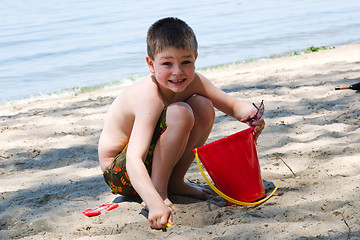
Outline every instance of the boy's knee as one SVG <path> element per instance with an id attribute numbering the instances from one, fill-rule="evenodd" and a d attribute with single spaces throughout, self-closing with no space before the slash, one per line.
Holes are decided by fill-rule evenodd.
<path id="1" fill-rule="evenodd" d="M 196 95 L 189 99 L 188 102 L 191 106 L 193 110 L 200 119 L 207 121 L 212 121 L 215 117 L 215 112 L 214 107 L 211 101 L 207 98 L 203 96 L 199 95 Z"/>
<path id="2" fill-rule="evenodd" d="M 170 105 L 167 110 L 166 117 L 166 123 L 168 127 L 174 126 L 177 128 L 187 128 L 191 129 L 193 127 L 195 120 L 192 108 L 191 109 L 190 105 L 184 102 L 178 102 Z"/>

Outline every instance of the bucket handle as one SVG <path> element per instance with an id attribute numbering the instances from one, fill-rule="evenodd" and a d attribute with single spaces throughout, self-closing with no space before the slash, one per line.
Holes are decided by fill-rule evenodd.
<path id="1" fill-rule="evenodd" d="M 215 187 L 207 177 L 204 172 L 201 166 L 198 155 L 197 150 L 197 148 L 195 148 L 195 159 L 196 157 L 198 167 L 203 177 L 210 187 L 219 195 L 228 201 L 238 205 L 247 206 L 253 206 L 258 205 L 266 201 L 271 197 L 272 197 L 279 187 L 281 182 L 278 183 L 278 184 L 269 196 L 261 200 L 254 202 L 245 202 L 239 201 L 228 196 Z"/>

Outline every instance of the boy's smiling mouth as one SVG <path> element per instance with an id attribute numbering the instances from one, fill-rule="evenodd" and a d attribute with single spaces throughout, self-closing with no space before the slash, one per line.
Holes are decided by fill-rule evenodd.
<path id="1" fill-rule="evenodd" d="M 186 79 L 186 78 L 182 79 L 172 80 L 167 80 L 170 82 L 176 84 L 184 82 Z"/>

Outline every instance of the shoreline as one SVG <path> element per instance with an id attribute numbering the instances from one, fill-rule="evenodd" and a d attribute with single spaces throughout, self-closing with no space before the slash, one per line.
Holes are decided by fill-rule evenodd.
<path id="1" fill-rule="evenodd" d="M 90 86 L 76 87 L 68 89 L 64 89 L 51 93 L 44 94 L 40 93 L 32 96 L 0 102 L 0 108 L 10 106 L 14 106 L 34 102 L 41 101 L 45 101 L 50 99 L 54 99 L 66 97 L 75 96 L 79 94 L 90 92 L 97 92 L 99 91 L 126 87 L 132 84 L 146 76 L 147 75 L 133 75 L 120 80 L 108 83 Z M 312 46 L 306 49 L 299 49 L 285 52 L 281 54 L 277 54 L 265 57 L 262 57 L 254 59 L 250 59 L 238 61 L 232 63 L 228 63 L 204 67 L 198 69 L 199 72 L 205 72 L 210 70 L 217 69 L 226 68 L 234 65 L 245 64 L 251 62 L 261 61 L 266 60 L 298 55 L 308 54 L 314 52 L 307 52 Z M 318 48 L 318 51 L 324 51 L 332 49 L 338 47 L 346 46 L 350 46 L 360 44 L 360 42 L 353 43 L 341 45 L 321 46 L 314 48 Z M 326 49 L 319 49 L 323 47 Z"/>
<path id="2" fill-rule="evenodd" d="M 169 197 L 179 210 L 174 215 L 175 224 L 166 232 L 151 229 L 143 214 L 143 207 L 139 202 L 116 195 L 112 195 L 102 176 L 97 157 L 97 144 L 107 110 L 113 100 L 123 88 L 94 91 L 71 96 L 27 103 L 13 106 L 0 107 L 0 132 L 2 147 L 0 151 L 0 220 L 0 238 L 9 239 L 224 239 L 358 239 L 360 235 L 360 168 L 359 164 L 360 132 L 360 110 L 356 103 L 360 102 L 360 92 L 351 90 L 334 91 L 335 87 L 360 82 L 359 61 L 360 44 L 353 44 L 315 53 L 261 60 L 202 71 L 215 85 L 232 96 L 256 102 L 264 99 L 266 128 L 258 139 L 257 149 L 262 178 L 275 184 L 282 182 L 275 195 L 262 205 L 254 208 L 235 206 L 226 206 L 221 197 L 215 195 L 211 200 L 203 201 L 177 196 Z M 213 129 L 207 142 L 211 142 L 246 128 L 245 124 L 240 123 L 217 110 Z M 119 207 L 111 211 L 103 211 L 99 216 L 88 218 L 81 211 L 112 202 L 119 202 Z M 207 187 L 194 160 L 185 177 L 188 182 Z"/>

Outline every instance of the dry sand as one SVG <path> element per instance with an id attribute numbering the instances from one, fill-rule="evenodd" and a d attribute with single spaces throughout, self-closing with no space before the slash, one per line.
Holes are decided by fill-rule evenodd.
<path id="1" fill-rule="evenodd" d="M 282 181 L 281 187 L 269 201 L 258 207 L 225 206 L 219 196 L 210 201 L 199 201 L 182 197 L 173 197 L 179 210 L 174 217 L 175 225 L 166 232 L 151 229 L 139 202 L 112 195 L 102 177 L 97 158 L 97 143 L 107 109 L 121 89 L 95 92 L 64 98 L 34 102 L 0 109 L 0 135 L 1 139 L 0 160 L 0 239 L 14 238 L 39 239 L 240 239 L 360 239 L 360 112 L 359 105 L 360 93 L 352 90 L 334 91 L 335 87 L 360 82 L 360 44 L 355 44 L 315 53 L 271 59 L 259 60 L 244 64 L 239 64 L 202 72 L 216 85 L 233 96 L 257 102 L 264 98 L 266 127 L 258 142 L 258 154 L 263 178 L 276 183 Z M 208 141 L 210 142 L 245 128 L 244 125 L 218 111 L 214 128 Z M 83 210 L 115 201 L 120 203 L 118 208 L 90 219 L 82 214 Z M 202 185 L 206 185 L 194 162 L 186 176 L 189 181 Z M 293 174 L 284 162 L 293 170 Z"/>

